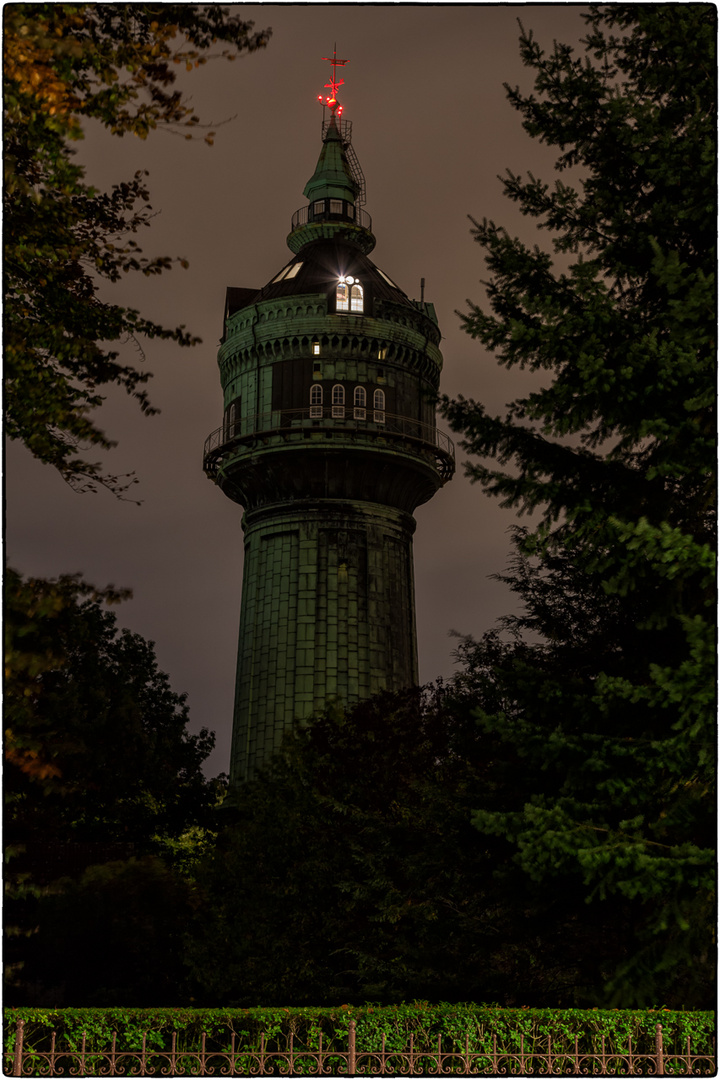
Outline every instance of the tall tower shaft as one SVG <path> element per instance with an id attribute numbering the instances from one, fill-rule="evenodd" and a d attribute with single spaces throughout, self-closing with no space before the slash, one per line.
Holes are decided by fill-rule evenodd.
<path id="1" fill-rule="evenodd" d="M 376 244 L 369 215 L 359 206 L 365 184 L 350 142 L 350 124 L 340 120 L 333 78 L 333 101 L 316 170 L 303 191 L 309 202 L 294 214 L 287 242 L 294 257 L 261 289 L 227 289 L 224 328 L 218 359 L 225 406 L 223 424 L 205 440 L 204 469 L 226 495 L 243 506 L 244 564 L 230 778 L 233 786 L 251 777 L 278 747 L 285 729 L 336 699 L 349 706 L 384 689 L 397 690 L 418 682 L 412 547 L 415 508 L 430 499 L 455 471 L 452 442 L 435 427 L 434 402 L 441 372 L 440 333 L 432 304 L 411 300 L 367 257 Z"/>

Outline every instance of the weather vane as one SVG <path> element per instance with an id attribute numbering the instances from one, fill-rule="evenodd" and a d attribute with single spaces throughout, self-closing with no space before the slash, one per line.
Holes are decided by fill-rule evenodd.
<path id="1" fill-rule="evenodd" d="M 318 100 L 324 105 L 330 108 L 333 115 L 337 114 L 339 117 L 344 107 L 337 102 L 337 93 L 340 86 L 344 84 L 344 79 L 337 80 L 337 67 L 346 65 L 349 61 L 337 58 L 336 53 L 336 45 L 334 45 L 333 57 L 323 57 L 323 59 L 330 62 L 333 69 L 333 73 L 330 82 L 325 84 L 325 88 L 330 90 L 330 94 L 325 96 L 318 94 Z"/>

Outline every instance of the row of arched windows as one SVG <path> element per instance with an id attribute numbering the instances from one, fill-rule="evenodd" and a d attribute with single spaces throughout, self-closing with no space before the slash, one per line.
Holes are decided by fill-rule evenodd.
<path id="1" fill-rule="evenodd" d="M 344 418 L 346 398 L 344 385 L 337 384 L 332 387 L 331 396 L 331 414 L 333 418 Z M 314 383 L 310 390 L 310 418 L 322 418 L 324 393 L 322 384 Z M 367 390 L 361 386 L 356 386 L 353 392 L 353 419 L 366 419 L 367 407 Z M 385 423 L 385 392 L 380 389 L 374 389 L 372 403 L 373 420 L 377 423 Z"/>

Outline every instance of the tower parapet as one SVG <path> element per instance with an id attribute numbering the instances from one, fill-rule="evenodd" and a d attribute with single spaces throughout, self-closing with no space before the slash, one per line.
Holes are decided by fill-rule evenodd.
<path id="1" fill-rule="evenodd" d="M 218 356 L 225 406 L 222 424 L 206 439 L 203 468 L 226 495 L 244 507 L 245 555 L 230 784 L 249 778 L 278 746 L 285 729 L 337 698 L 349 706 L 383 689 L 399 689 L 417 683 L 412 544 L 415 508 L 430 499 L 455 471 L 451 439 L 436 429 L 434 405 L 442 366 L 439 328 L 432 304 L 412 300 L 367 257 L 376 244 L 369 215 L 358 205 L 365 192 L 360 168 L 349 152 L 350 128 L 340 119 L 334 70 L 330 120 L 323 126 L 323 143 L 316 168 L 304 190 L 309 203 L 294 214 L 287 242 L 294 256 L 261 290 L 227 289 L 223 337 Z"/>

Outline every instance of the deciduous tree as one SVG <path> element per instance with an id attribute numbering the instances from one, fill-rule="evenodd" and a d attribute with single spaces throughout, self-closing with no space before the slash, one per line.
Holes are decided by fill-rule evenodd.
<path id="1" fill-rule="evenodd" d="M 5 594 L 6 681 L 5 688 L 7 826 L 15 842 L 42 841 L 100 843 L 126 841 L 151 851 L 154 836 L 179 837 L 189 826 L 207 823 L 217 798 L 214 784 L 203 775 L 202 765 L 214 745 L 214 736 L 205 729 L 194 735 L 187 731 L 188 709 L 184 695 L 173 692 L 166 674 L 159 670 L 152 643 L 127 630 L 118 631 L 116 616 L 105 605 L 124 596 L 117 590 L 97 590 L 72 575 L 53 581 L 25 580 L 11 570 L 6 573 Z"/>
<path id="2" fill-rule="evenodd" d="M 52 581 L 25 580 L 10 570 L 5 577 L 5 767 L 4 774 L 6 862 L 7 999 L 29 1003 L 108 1004 L 124 999 L 153 1003 L 153 993 L 180 994 L 177 942 L 193 904 L 192 873 L 197 854 L 211 838 L 222 780 L 205 778 L 201 768 L 215 741 L 206 729 L 190 734 L 185 696 L 171 691 L 167 676 L 158 669 L 153 644 L 126 630 L 118 631 L 116 617 L 106 606 L 125 595 L 116 589 L 97 590 L 74 576 Z M 163 931 L 152 925 L 162 904 Z"/>
<path id="3" fill-rule="evenodd" d="M 100 483 L 120 494 L 128 485 L 85 456 L 88 447 L 108 448 L 114 444 L 95 423 L 92 413 L 103 402 L 103 388 L 115 383 L 136 399 L 143 413 L 155 412 L 146 392 L 148 372 L 124 361 L 114 344 L 160 337 L 188 347 L 198 340 L 183 326 L 168 329 L 132 309 L 100 299 L 98 284 L 117 281 L 128 271 L 154 276 L 176 264 L 187 265 L 183 258 L 144 256 L 134 236 L 150 222 L 150 208 L 144 174 L 138 173 L 102 193 L 87 184 L 83 168 L 74 161 L 72 143 L 83 136 L 83 121 L 94 120 L 118 136 L 144 137 L 161 126 L 191 137 L 202 127 L 184 93 L 175 87 L 177 69 L 192 69 L 220 56 L 230 60 L 266 45 L 269 31 L 253 33 L 251 24 L 217 4 L 9 4 L 4 13 L 4 79 L 5 193 L 4 214 L 6 434 L 21 440 L 38 459 L 54 466 L 78 490 L 95 490 Z M 205 130 L 205 141 L 211 143 L 213 133 Z"/>
<path id="4" fill-rule="evenodd" d="M 517 805 L 522 777 L 501 739 L 481 733 L 475 721 L 476 687 L 383 694 L 346 712 L 334 709 L 288 735 L 267 772 L 237 793 L 236 822 L 221 833 L 216 853 L 197 877 L 203 896 L 185 946 L 200 1001 L 245 1006 L 258 999 L 303 1004 L 355 1001 L 462 1000 L 550 1006 L 592 1003 L 624 944 L 615 904 L 590 906 L 590 920 L 577 919 L 583 906 L 580 886 L 567 874 L 560 889 L 540 889 L 514 865 L 508 841 L 473 830 L 470 815 L 482 791 L 484 806 Z"/>

